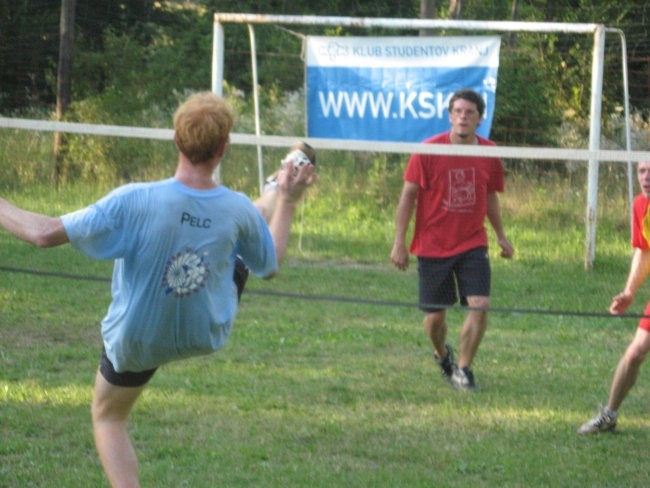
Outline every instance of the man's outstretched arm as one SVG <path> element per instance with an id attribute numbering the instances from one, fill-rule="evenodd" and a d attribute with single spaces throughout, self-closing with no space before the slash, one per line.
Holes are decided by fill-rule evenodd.
<path id="1" fill-rule="evenodd" d="M 42 248 L 52 247 L 64 244 L 69 242 L 69 240 L 62 222 L 60 218 L 56 217 L 51 217 L 21 209 L 1 198 L 0 199 L 0 226 L 18 238 Z"/>

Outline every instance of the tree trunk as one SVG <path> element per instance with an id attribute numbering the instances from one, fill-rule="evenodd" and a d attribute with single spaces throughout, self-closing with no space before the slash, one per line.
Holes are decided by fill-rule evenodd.
<path id="1" fill-rule="evenodd" d="M 72 69 L 74 26 L 76 0 L 61 0 L 60 31 L 59 56 L 57 74 L 57 93 L 56 116 L 57 121 L 61 121 L 68 109 L 71 103 L 71 85 Z M 60 182 L 63 176 L 63 170 L 66 148 L 66 138 L 64 134 L 56 132 L 54 138 L 54 151 L 55 161 L 53 173 L 53 178 L 55 183 Z"/>
<path id="2" fill-rule="evenodd" d="M 512 2 L 511 17 L 511 21 L 518 21 L 519 0 L 513 0 Z M 509 48 L 514 49 L 516 46 L 516 33 L 511 31 L 508 35 L 508 39 L 507 44 Z"/>
<path id="3" fill-rule="evenodd" d="M 454 20 L 458 20 L 461 19 L 462 1 L 463 0 L 450 0 L 449 14 L 449 18 Z"/>
<path id="4" fill-rule="evenodd" d="M 420 19 L 431 19 L 435 18 L 436 6 L 435 0 L 420 0 Z M 420 29 L 419 34 L 421 36 L 429 36 L 434 35 L 434 29 Z"/>

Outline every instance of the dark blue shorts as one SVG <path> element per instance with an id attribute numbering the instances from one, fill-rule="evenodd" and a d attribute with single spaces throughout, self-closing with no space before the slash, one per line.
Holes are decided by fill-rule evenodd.
<path id="1" fill-rule="evenodd" d="M 112 363 L 106 355 L 105 350 L 103 348 L 99 366 L 99 371 L 107 382 L 115 386 L 130 387 L 139 387 L 147 384 L 157 370 L 157 368 L 139 372 L 124 372 L 120 373 L 116 372 Z M 236 257 L 233 279 L 237 287 L 237 291 L 238 299 L 240 299 L 245 287 L 249 275 L 249 271 L 242 259 Z"/>
<path id="2" fill-rule="evenodd" d="M 436 258 L 418 257 L 419 295 L 419 308 L 426 312 L 434 312 L 442 310 L 457 302 L 460 295 L 461 305 L 467 306 L 466 296 L 490 296 L 491 271 L 487 247 L 479 247 L 467 251 L 458 255 L 446 258 Z"/>

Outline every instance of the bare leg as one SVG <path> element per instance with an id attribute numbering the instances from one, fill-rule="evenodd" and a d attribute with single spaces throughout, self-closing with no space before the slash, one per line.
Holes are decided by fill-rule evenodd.
<path id="1" fill-rule="evenodd" d="M 617 411 L 628 393 L 636 381 L 641 366 L 650 348 L 650 333 L 638 327 L 635 337 L 629 345 L 617 366 L 612 382 L 608 404 L 608 408 L 612 411 Z"/>
<path id="2" fill-rule="evenodd" d="M 292 164 L 280 168 L 277 173 L 276 185 L 265 188 L 262 195 L 254 200 L 253 204 L 261 214 L 266 222 L 270 224 L 278 206 L 278 197 L 281 195 L 284 201 L 289 201 L 295 204 L 302 198 L 307 188 L 316 182 L 317 178 L 314 172 L 314 165 L 310 164 L 300 167 L 296 173 Z"/>
<path id="3" fill-rule="evenodd" d="M 252 203 L 256 207 L 263 217 L 267 224 L 270 222 L 274 212 L 278 193 L 277 189 L 271 189 L 266 191 Z"/>
<path id="4" fill-rule="evenodd" d="M 139 488 L 138 469 L 137 457 L 127 431 L 127 420 L 131 410 L 137 399 L 145 387 L 121 387 L 112 385 L 105 380 L 98 370 L 96 377 L 92 407 L 92 416 L 95 442 L 99 457 L 105 472 L 113 488 Z"/>
<path id="5" fill-rule="evenodd" d="M 458 367 L 463 368 L 471 365 L 474 359 L 487 327 L 487 307 L 489 304 L 489 298 L 480 296 L 472 296 L 467 298 L 469 308 L 476 308 L 481 310 L 469 310 L 462 327 L 460 339 L 460 347 Z"/>
<path id="6" fill-rule="evenodd" d="M 447 353 L 445 346 L 447 331 L 447 325 L 445 319 L 445 310 L 437 312 L 426 313 L 423 322 L 423 326 L 425 334 L 431 341 L 435 354 L 440 358 L 446 357 Z"/>

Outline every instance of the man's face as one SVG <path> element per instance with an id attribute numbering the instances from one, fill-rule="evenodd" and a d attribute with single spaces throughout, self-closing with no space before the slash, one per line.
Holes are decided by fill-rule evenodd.
<path id="1" fill-rule="evenodd" d="M 638 163 L 637 174 L 640 186 L 642 192 L 646 198 L 650 198 L 650 161 Z"/>
<path id="2" fill-rule="evenodd" d="M 474 140 L 473 139 L 475 132 L 481 121 L 478 110 L 475 103 L 462 99 L 456 99 L 449 113 L 449 118 L 451 125 L 451 133 L 462 139 Z"/>

